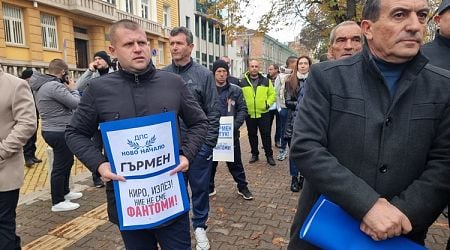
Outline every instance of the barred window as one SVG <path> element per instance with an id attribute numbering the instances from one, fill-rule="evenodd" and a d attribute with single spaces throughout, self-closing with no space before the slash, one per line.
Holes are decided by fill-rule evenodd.
<path id="1" fill-rule="evenodd" d="M 56 22 L 56 18 L 57 17 L 46 14 L 41 14 L 41 28 L 43 47 L 45 48 L 56 49 L 58 48 L 57 39 L 57 32 L 56 28 L 57 24 Z"/>
<path id="2" fill-rule="evenodd" d="M 3 5 L 4 31 L 5 29 L 5 39 L 6 43 L 21 45 L 25 45 L 24 36 L 23 17 L 21 8 L 14 7 L 7 5 Z"/>

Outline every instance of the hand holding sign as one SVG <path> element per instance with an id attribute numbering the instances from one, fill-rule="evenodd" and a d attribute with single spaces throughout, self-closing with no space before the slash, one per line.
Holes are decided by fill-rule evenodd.
<path id="1" fill-rule="evenodd" d="M 122 176 L 114 174 L 111 170 L 111 166 L 110 166 L 109 162 L 103 162 L 98 168 L 98 172 L 101 176 L 102 181 L 107 182 L 111 181 L 112 180 L 116 180 L 125 182 L 127 180 Z"/>
<path id="2" fill-rule="evenodd" d="M 180 171 L 183 172 L 187 172 L 189 169 L 189 161 L 184 155 L 180 155 L 179 157 L 180 161 L 179 165 L 170 172 L 170 174 L 171 176 L 175 174 Z"/>

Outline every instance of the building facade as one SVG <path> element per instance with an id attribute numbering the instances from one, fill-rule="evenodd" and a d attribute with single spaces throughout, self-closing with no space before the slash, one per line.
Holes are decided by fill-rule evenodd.
<path id="1" fill-rule="evenodd" d="M 267 73 L 268 66 L 271 64 L 285 65 L 286 59 L 290 56 L 298 56 L 296 51 L 293 50 L 286 45 L 282 43 L 268 35 L 264 34 L 260 34 L 254 30 L 249 29 L 244 33 L 238 35 L 238 43 L 242 51 L 243 57 L 244 58 L 243 63 L 247 70 L 248 61 L 251 59 L 257 59 L 260 63 L 260 68 L 263 73 Z"/>
<path id="2" fill-rule="evenodd" d="M 168 38 L 170 29 L 178 25 L 178 0 L 91 0 L 75 1 L 53 0 L 0 0 L 0 63 L 5 71 L 17 75 L 26 67 L 32 67 L 44 71 L 52 59 L 60 58 L 66 61 L 73 72 L 81 72 L 86 69 L 95 52 L 101 50 L 108 51 L 109 39 L 109 27 L 116 21 L 123 19 L 129 19 L 137 22 L 145 30 L 152 49 L 153 63 L 159 68 L 170 63 L 170 58 Z"/>
<path id="3" fill-rule="evenodd" d="M 239 77 L 242 75 L 242 70 L 240 69 L 239 56 L 236 52 L 234 43 L 228 43 L 224 29 L 224 25 L 216 20 L 207 16 L 205 4 L 198 0 L 179 0 L 180 12 L 180 25 L 186 27 L 191 30 L 194 36 L 194 48 L 191 57 L 197 62 L 212 70 L 213 62 L 223 56 L 228 56 L 230 59 L 230 74 Z"/>

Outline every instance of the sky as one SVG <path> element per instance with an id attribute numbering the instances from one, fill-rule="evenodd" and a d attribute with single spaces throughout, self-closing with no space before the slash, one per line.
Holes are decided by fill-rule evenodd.
<path id="1" fill-rule="evenodd" d="M 271 4 L 271 0 L 254 0 L 252 4 L 245 10 L 249 14 L 245 17 L 251 17 L 250 24 L 244 24 L 247 28 L 256 29 L 258 26 L 257 20 L 265 13 L 269 11 L 272 6 Z M 268 35 L 284 43 L 294 41 L 295 37 L 299 33 L 301 29 L 301 25 L 297 25 L 294 27 L 287 27 L 281 24 L 269 31 Z"/>

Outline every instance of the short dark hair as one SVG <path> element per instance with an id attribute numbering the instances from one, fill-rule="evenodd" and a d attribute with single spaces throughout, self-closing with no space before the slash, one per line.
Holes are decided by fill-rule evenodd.
<path id="1" fill-rule="evenodd" d="M 66 62 L 64 60 L 60 59 L 53 59 L 49 64 L 49 69 L 48 67 L 49 74 L 53 75 L 57 75 L 62 73 L 62 71 L 64 71 L 68 72 L 68 66 Z"/>
<path id="2" fill-rule="evenodd" d="M 170 32 L 170 36 L 176 36 L 181 33 L 182 35 L 183 33 L 186 37 L 186 41 L 188 45 L 194 44 L 193 43 L 193 35 L 191 31 L 185 27 L 181 26 L 180 27 L 176 27 L 171 30 Z"/>
<path id="3" fill-rule="evenodd" d="M 366 0 L 365 4 L 363 8 L 362 15 L 362 19 L 365 20 L 369 20 L 374 22 L 378 20 L 380 16 L 381 8 L 381 0 Z"/>
<path id="4" fill-rule="evenodd" d="M 286 66 L 289 66 L 289 64 L 296 62 L 298 58 L 295 56 L 289 56 L 286 61 Z"/>
<path id="5" fill-rule="evenodd" d="M 140 29 L 141 29 L 140 25 L 134 21 L 127 19 L 123 19 L 114 23 L 110 28 L 109 32 L 111 43 L 114 43 L 115 38 L 117 29 L 120 27 L 122 27 L 126 29 L 134 31 Z"/>
<path id="6" fill-rule="evenodd" d="M 279 73 L 279 65 L 277 64 L 271 64 L 268 66 L 273 66 L 275 70 L 277 70 Z"/>

